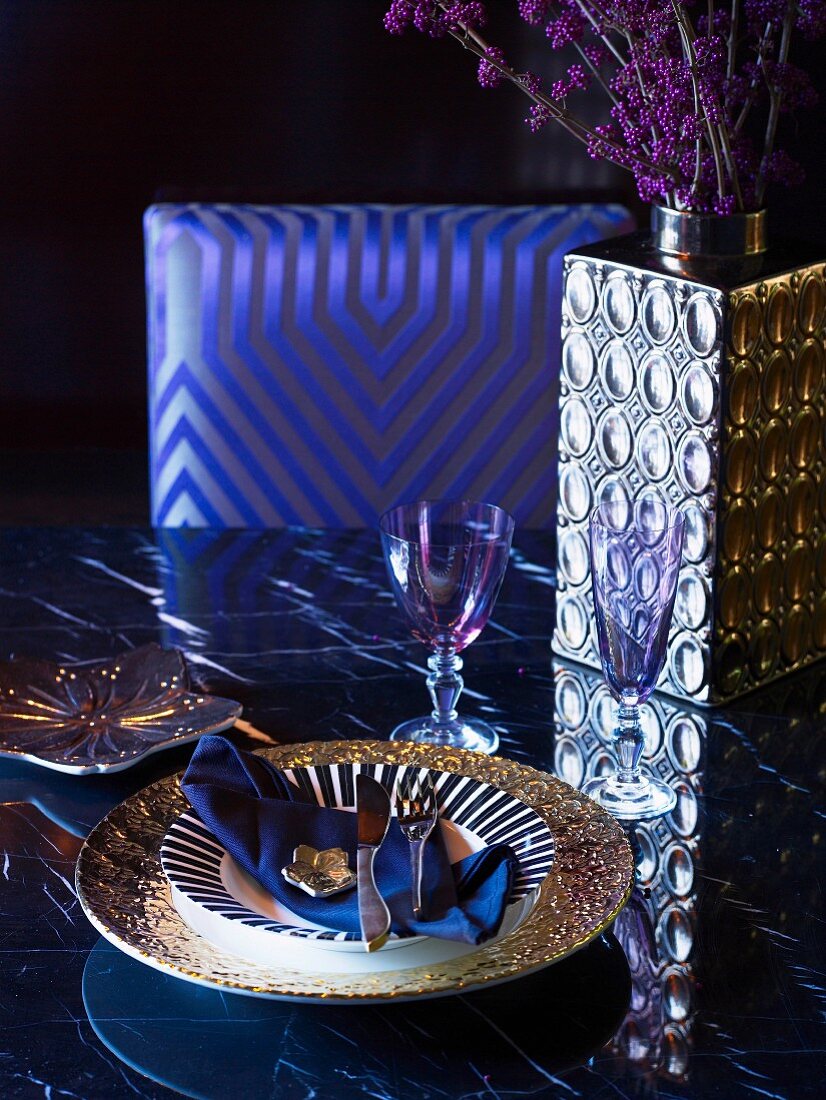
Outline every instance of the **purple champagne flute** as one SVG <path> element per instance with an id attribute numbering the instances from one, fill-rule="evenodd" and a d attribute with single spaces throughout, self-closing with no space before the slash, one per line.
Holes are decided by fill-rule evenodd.
<path id="1" fill-rule="evenodd" d="M 391 739 L 429 742 L 493 753 L 499 745 L 498 735 L 488 724 L 476 718 L 459 718 L 456 705 L 464 684 L 459 673 L 464 663 L 458 655 L 481 633 L 489 618 L 506 570 L 515 520 L 501 508 L 489 504 L 464 500 L 414 502 L 389 509 L 380 519 L 382 548 L 394 596 L 414 637 L 430 649 L 427 683 L 434 709 L 430 715 L 402 723 L 391 733 Z"/>
<path id="2" fill-rule="evenodd" d="M 676 794 L 665 782 L 643 773 L 640 763 L 644 742 L 639 709 L 653 690 L 664 664 L 681 559 L 684 531 L 684 513 L 648 495 L 631 502 L 622 495 L 601 502 L 590 519 L 590 556 L 598 642 L 603 673 L 612 694 L 619 704 L 618 725 L 613 736 L 619 764 L 616 775 L 592 779 L 581 789 L 619 819 L 631 820 L 661 816 L 676 806 Z"/>

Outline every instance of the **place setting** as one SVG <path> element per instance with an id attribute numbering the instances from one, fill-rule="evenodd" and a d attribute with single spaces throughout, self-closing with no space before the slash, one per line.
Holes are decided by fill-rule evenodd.
<path id="1" fill-rule="evenodd" d="M 266 997 L 291 997 L 349 1002 L 434 996 L 517 977 L 563 957 L 607 928 L 629 895 L 633 867 L 623 832 L 594 804 L 587 805 L 570 787 L 535 769 L 461 750 L 397 742 L 317 742 L 245 753 L 219 737 L 201 741 L 183 778 L 163 779 L 121 803 L 89 836 L 77 862 L 77 890 L 87 916 L 107 939 L 140 960 L 194 982 Z M 402 830 L 406 785 L 428 791 L 431 832 L 422 842 L 422 907 L 415 913 L 418 853 Z"/>
<path id="2" fill-rule="evenodd" d="M 193 983 L 269 998 L 351 1003 L 436 997 L 512 980 L 557 962 L 607 930 L 631 893 L 634 863 L 623 830 L 606 810 L 550 774 L 491 753 L 498 736 L 486 723 L 458 713 L 460 653 L 485 629 L 505 573 L 514 524 L 504 509 L 474 501 L 424 501 L 391 509 L 378 524 L 389 582 L 408 628 L 431 650 L 427 683 L 433 704 L 432 715 L 401 724 L 387 741 L 343 740 L 274 745 L 250 753 L 219 732 L 202 732 L 186 770 L 153 783 L 116 806 L 89 835 L 77 861 L 76 887 L 85 914 L 106 939 L 139 961 Z"/>

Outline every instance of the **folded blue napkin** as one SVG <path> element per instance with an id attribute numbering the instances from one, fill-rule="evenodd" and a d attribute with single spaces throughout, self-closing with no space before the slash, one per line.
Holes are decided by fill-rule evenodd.
<path id="1" fill-rule="evenodd" d="M 345 932 L 360 933 L 356 889 L 326 898 L 313 898 L 283 879 L 281 869 L 292 862 L 294 848 L 303 843 L 320 850 L 338 847 L 347 851 L 351 868 L 356 867 L 357 817 L 354 813 L 307 803 L 305 794 L 262 756 L 240 750 L 222 736 L 201 737 L 180 786 L 197 814 L 235 861 L 262 884 L 278 901 L 306 920 Z M 451 866 L 438 826 L 433 830 L 425 848 L 422 898 L 424 919 L 414 919 L 411 896 L 410 848 L 394 818 L 374 863 L 376 883 L 391 912 L 393 931 L 420 934 L 481 945 L 499 930 L 518 864 L 511 847 L 503 844 L 487 847 Z"/>

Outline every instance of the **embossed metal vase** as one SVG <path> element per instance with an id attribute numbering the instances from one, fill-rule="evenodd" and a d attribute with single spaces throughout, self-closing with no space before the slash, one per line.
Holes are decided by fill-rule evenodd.
<path id="1" fill-rule="evenodd" d="M 553 649 L 566 656 L 598 668 L 588 551 L 588 516 L 601 494 L 621 484 L 631 497 L 650 492 L 685 508 L 687 520 L 685 547 L 666 664 L 658 688 L 700 703 L 721 703 L 826 655 L 826 396 L 824 392 L 824 260 L 785 245 L 766 247 L 765 212 L 721 218 L 654 208 L 651 234 L 637 233 L 583 249 L 565 256 L 557 525 L 559 587 Z"/>

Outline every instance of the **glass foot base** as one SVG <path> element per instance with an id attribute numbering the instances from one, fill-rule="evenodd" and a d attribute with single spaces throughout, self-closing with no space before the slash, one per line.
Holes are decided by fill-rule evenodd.
<path id="1" fill-rule="evenodd" d="M 467 749 L 492 754 L 499 748 L 499 737 L 495 730 L 482 720 L 473 718 L 459 719 L 449 724 L 435 724 L 430 716 L 404 722 L 395 728 L 389 738 L 394 741 L 425 742 L 449 747 Z"/>
<path id="2" fill-rule="evenodd" d="M 635 820 L 652 818 L 665 815 L 676 806 L 677 796 L 673 789 L 667 784 L 652 776 L 641 775 L 637 781 L 629 783 L 620 781 L 614 776 L 591 779 L 582 786 L 581 791 L 618 819 L 625 820 Z"/>

